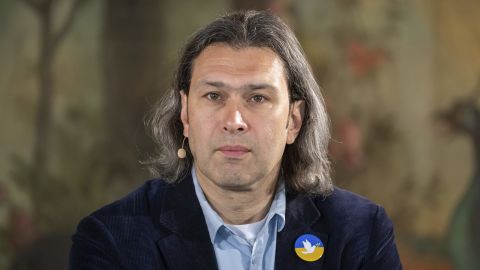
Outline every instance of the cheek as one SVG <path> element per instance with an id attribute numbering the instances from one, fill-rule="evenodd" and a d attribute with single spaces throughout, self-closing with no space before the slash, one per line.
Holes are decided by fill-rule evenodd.
<path id="1" fill-rule="evenodd" d="M 189 127 L 189 135 L 190 147 L 193 152 L 197 152 L 211 144 L 212 139 L 214 138 L 213 133 L 214 135 L 215 125 L 214 120 L 209 117 L 202 117 L 200 114 L 196 113 L 191 115 L 194 116 L 190 118 Z"/>
<path id="2" fill-rule="evenodd" d="M 285 145 L 287 140 L 287 136 L 286 121 L 277 121 L 275 122 L 265 123 L 259 127 L 262 131 L 263 135 L 259 142 L 263 142 L 268 148 L 268 152 L 272 153 L 276 151 L 283 151 Z"/>

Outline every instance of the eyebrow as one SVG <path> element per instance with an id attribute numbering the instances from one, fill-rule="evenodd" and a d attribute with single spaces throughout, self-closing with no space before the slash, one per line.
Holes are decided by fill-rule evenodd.
<path id="1" fill-rule="evenodd" d="M 257 84 L 247 84 L 240 87 L 240 89 L 248 90 L 253 91 L 253 90 L 268 89 L 276 91 L 278 91 L 278 89 L 274 86 L 270 84 L 266 83 L 261 83 Z M 222 82 L 218 81 L 202 81 L 201 84 L 208 85 L 217 88 L 228 88 L 226 89 L 234 88 Z"/>

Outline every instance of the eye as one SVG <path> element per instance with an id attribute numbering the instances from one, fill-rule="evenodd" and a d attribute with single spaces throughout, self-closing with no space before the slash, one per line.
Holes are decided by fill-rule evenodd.
<path id="1" fill-rule="evenodd" d="M 221 97 L 218 93 L 210 92 L 206 94 L 205 97 L 210 100 L 215 101 L 217 101 L 221 99 Z"/>
<path id="2" fill-rule="evenodd" d="M 250 100 L 251 102 L 258 103 L 262 103 L 267 100 L 266 99 L 264 96 L 260 95 L 255 95 L 251 97 Z"/>

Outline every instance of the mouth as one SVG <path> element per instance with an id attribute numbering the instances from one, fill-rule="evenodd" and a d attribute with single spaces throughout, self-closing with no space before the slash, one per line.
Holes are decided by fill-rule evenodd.
<path id="1" fill-rule="evenodd" d="M 226 145 L 218 148 L 218 151 L 222 152 L 224 156 L 231 158 L 238 158 L 243 156 L 250 152 L 251 152 L 251 150 L 243 146 L 239 145 Z"/>

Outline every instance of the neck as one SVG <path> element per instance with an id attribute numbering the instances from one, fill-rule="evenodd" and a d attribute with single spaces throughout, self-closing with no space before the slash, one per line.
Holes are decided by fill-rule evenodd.
<path id="1" fill-rule="evenodd" d="M 278 169 L 273 172 L 254 184 L 250 187 L 239 190 L 225 188 L 216 184 L 196 169 L 196 176 L 206 198 L 211 206 L 219 215 L 225 223 L 234 225 L 254 223 L 261 220 L 265 217 L 269 210 L 276 191 L 278 175 Z"/>

